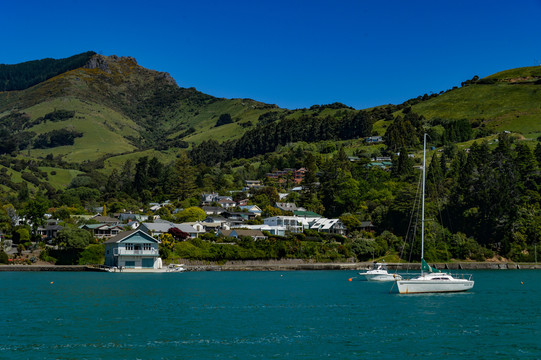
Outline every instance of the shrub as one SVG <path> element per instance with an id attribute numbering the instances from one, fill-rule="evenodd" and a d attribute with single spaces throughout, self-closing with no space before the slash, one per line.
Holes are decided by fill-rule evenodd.
<path id="1" fill-rule="evenodd" d="M 4 264 L 8 264 L 8 259 L 9 259 L 7 254 L 4 250 L 0 250 L 0 263 Z"/>
<path id="2" fill-rule="evenodd" d="M 103 244 L 94 244 L 88 246 L 82 251 L 78 262 L 80 266 L 81 265 L 94 264 L 103 264 L 105 259 L 104 257 L 105 252 L 105 248 Z"/>

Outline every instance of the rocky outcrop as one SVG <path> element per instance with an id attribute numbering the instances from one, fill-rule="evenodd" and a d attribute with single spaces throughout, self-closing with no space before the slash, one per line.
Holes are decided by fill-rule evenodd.
<path id="1" fill-rule="evenodd" d="M 93 69 L 99 69 L 108 73 L 111 73 L 107 59 L 107 58 L 101 55 L 94 55 L 94 56 L 90 58 L 90 59 L 84 67 L 84 68 Z"/>
<path id="2" fill-rule="evenodd" d="M 93 69 L 99 69 L 109 74 L 117 71 L 121 73 L 123 72 L 122 67 L 127 65 L 130 67 L 138 67 L 136 59 L 132 57 L 120 57 L 116 55 L 106 56 L 96 54 L 88 61 L 84 68 Z M 165 72 L 161 72 L 144 68 L 140 66 L 139 68 L 154 74 L 156 80 L 160 81 L 164 81 L 170 85 L 178 87 L 177 83 L 169 73 Z"/>

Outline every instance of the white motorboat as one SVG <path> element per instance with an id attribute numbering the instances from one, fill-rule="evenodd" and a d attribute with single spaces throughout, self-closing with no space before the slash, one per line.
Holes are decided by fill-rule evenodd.
<path id="1" fill-rule="evenodd" d="M 362 276 L 365 280 L 370 281 L 393 281 L 402 279 L 401 275 L 395 274 L 390 274 L 388 271 L 387 266 L 384 262 L 380 263 L 378 262 L 374 262 L 371 268 L 365 272 L 359 272 L 358 274 Z"/>
<path id="2" fill-rule="evenodd" d="M 184 267 L 184 264 L 169 264 L 167 268 L 166 267 L 166 272 L 182 272 L 186 270 Z"/>
<path id="3" fill-rule="evenodd" d="M 424 259 L 424 215 L 426 164 L 426 138 L 427 134 L 424 134 L 424 141 L 422 175 L 422 209 L 421 232 L 421 275 L 408 279 L 396 280 L 399 294 L 432 293 L 462 292 L 473 288 L 474 282 L 471 275 L 463 275 L 454 277 L 450 274 L 440 272 L 440 271 L 429 266 Z"/>

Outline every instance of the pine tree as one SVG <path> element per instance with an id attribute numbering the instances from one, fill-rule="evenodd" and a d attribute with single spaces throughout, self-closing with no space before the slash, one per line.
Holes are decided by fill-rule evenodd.
<path id="1" fill-rule="evenodd" d="M 174 166 L 174 178 L 175 180 L 173 184 L 173 195 L 180 201 L 186 200 L 192 196 L 195 189 L 195 173 L 194 168 L 191 164 L 191 160 L 187 157 L 186 153 L 182 152 L 179 157 Z"/>

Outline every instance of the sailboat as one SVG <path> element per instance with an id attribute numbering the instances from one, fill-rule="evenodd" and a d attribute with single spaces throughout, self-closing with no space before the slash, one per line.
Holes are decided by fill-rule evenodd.
<path id="1" fill-rule="evenodd" d="M 450 274 L 441 272 L 431 267 L 424 259 L 424 216 L 426 165 L 426 140 L 427 134 L 424 134 L 423 162 L 422 169 L 422 201 L 421 240 L 421 275 L 408 279 L 397 280 L 396 283 L 400 294 L 431 293 L 463 292 L 472 289 L 475 281 L 471 280 L 472 275 L 464 275 L 454 277 Z"/>

